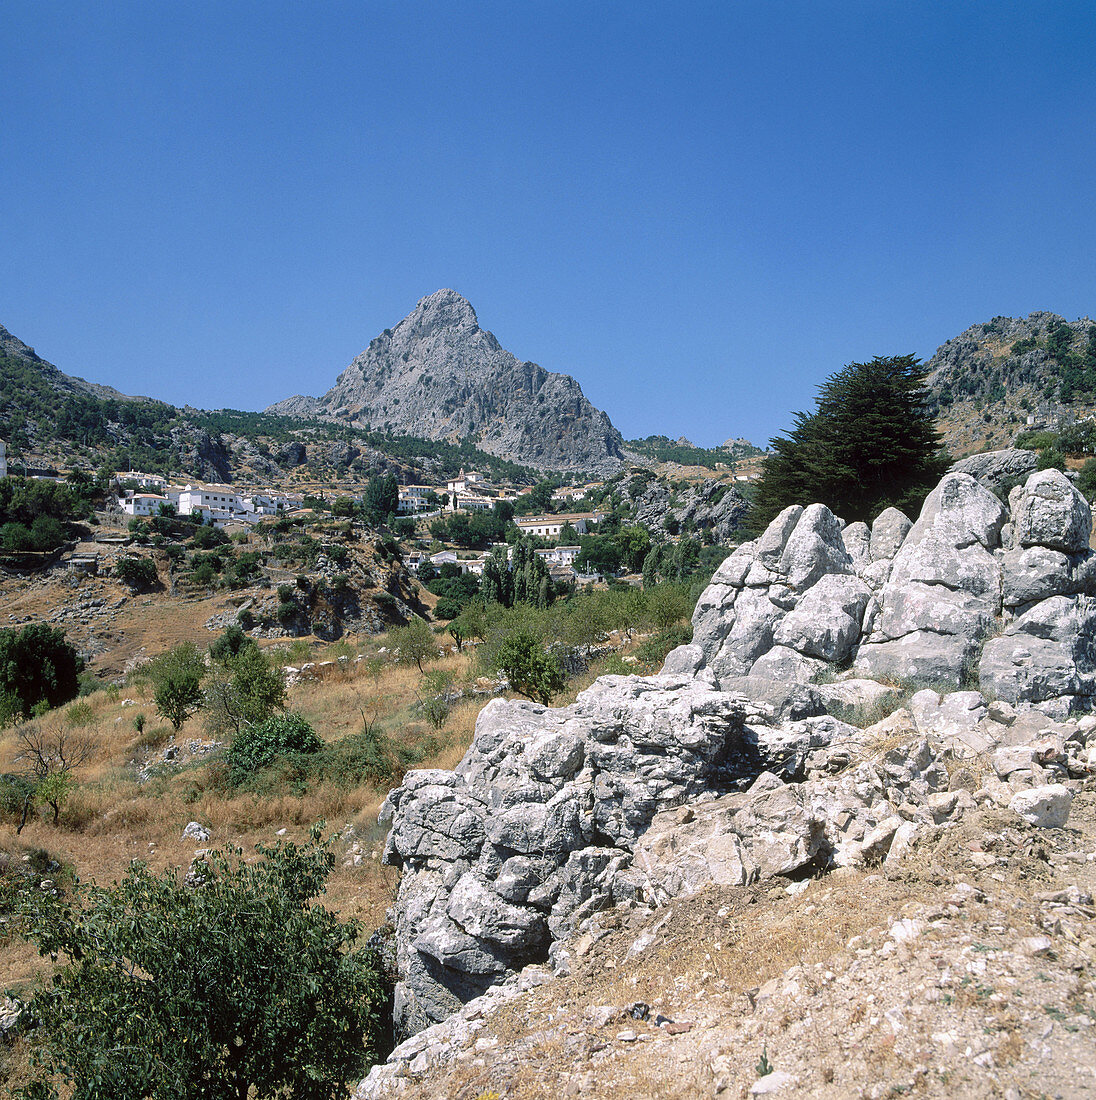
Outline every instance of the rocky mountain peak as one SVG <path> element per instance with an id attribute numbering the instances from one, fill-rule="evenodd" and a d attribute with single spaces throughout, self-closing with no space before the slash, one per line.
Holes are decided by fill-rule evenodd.
<path id="1" fill-rule="evenodd" d="M 460 293 L 446 287 L 420 300 L 413 311 L 395 326 L 384 330 L 339 376 L 334 387 L 319 399 L 297 396 L 272 405 L 267 411 L 292 416 L 320 416 L 364 428 L 436 439 L 474 439 L 481 449 L 539 469 L 577 471 L 599 476 L 615 472 L 621 465 L 623 440 L 606 415 L 589 404 L 575 379 L 518 359 L 502 347 L 492 333 L 480 327 L 475 309 Z"/>
<path id="2" fill-rule="evenodd" d="M 0 353 L 15 358 L 19 358 L 31 362 L 43 362 L 34 350 L 9 331 L 2 325 L 0 325 Z"/>
<path id="3" fill-rule="evenodd" d="M 469 334 L 479 330 L 478 317 L 471 303 L 457 292 L 451 289 L 443 288 L 421 299 L 413 312 L 401 322 L 396 328 L 407 327 L 413 332 L 420 335 L 440 329 Z"/>

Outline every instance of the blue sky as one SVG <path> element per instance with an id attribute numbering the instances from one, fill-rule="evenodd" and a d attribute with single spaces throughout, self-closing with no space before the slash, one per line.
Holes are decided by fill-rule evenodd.
<path id="1" fill-rule="evenodd" d="M 757 2 L 510 0 L 503 2 L 123 2 L 97 4 L 0 0 L 6 43 L 0 114 L 1 323 L 67 372 L 183 405 L 258 408 L 296 392 L 321 394 L 368 341 L 440 286 L 460 290 L 506 349 L 574 377 L 628 438 L 659 432 L 711 445 L 736 435 L 763 442 L 812 405 L 817 385 L 845 363 L 891 353 L 924 356 L 974 322 L 1048 308 L 1073 319 L 1092 312 L 1096 295 L 1096 12 L 1091 3 Z"/>

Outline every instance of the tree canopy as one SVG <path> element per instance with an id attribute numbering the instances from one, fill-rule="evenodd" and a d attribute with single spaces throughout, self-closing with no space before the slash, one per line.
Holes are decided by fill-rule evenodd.
<path id="1" fill-rule="evenodd" d="M 39 709 L 56 707 L 77 696 L 79 689 L 79 674 L 83 667 L 83 661 L 60 629 L 38 622 L 16 629 L 0 630 L 0 724 L 20 714 L 27 716 Z"/>
<path id="2" fill-rule="evenodd" d="M 924 370 L 918 358 L 911 356 L 874 357 L 869 363 L 850 363 L 820 386 L 815 412 L 795 414 L 795 428 L 786 436 L 770 440 L 775 454 L 767 459 L 756 491 L 751 524 L 759 532 L 787 505 L 821 502 L 846 521 L 870 521 L 888 505 L 914 514 L 948 466 L 927 403 Z"/>

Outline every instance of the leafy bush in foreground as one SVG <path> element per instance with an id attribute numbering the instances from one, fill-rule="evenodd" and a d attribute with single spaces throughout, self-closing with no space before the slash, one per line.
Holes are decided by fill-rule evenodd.
<path id="1" fill-rule="evenodd" d="M 22 1094 L 28 1100 L 55 1098 L 58 1078 L 74 1088 L 71 1095 L 89 1100 L 176 1100 L 180 1097 L 238 1100 L 292 1096 L 297 1100 L 335 1100 L 374 1058 L 385 989 L 375 952 L 353 949 L 361 930 L 312 902 L 323 893 L 334 859 L 316 828 L 308 845 L 259 846 L 262 859 L 244 864 L 240 849 L 214 852 L 192 870 L 189 885 L 171 871 L 156 874 L 135 861 L 121 882 L 105 888 L 78 884 L 72 900 L 29 889 L 21 906 L 22 930 L 47 956 L 69 960 L 30 1003 L 32 1063 L 38 1075 Z"/>

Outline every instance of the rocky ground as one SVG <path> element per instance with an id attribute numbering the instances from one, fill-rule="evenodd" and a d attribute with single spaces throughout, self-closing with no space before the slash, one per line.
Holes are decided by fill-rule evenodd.
<path id="1" fill-rule="evenodd" d="M 555 978 L 547 967 L 528 967 L 509 983 L 466 1007 L 460 1015 L 406 1043 L 395 1062 L 361 1086 L 356 1097 L 509 1098 L 556 1096 L 682 1098 L 768 1094 L 829 1097 L 1075 1097 L 1096 1095 L 1096 909 L 1096 798 L 1091 787 L 1076 798 L 1066 828 L 1037 828 L 1012 811 L 988 804 L 886 866 L 841 870 L 813 879 L 738 887 L 710 886 L 655 909 L 611 910 L 588 920 L 566 945 L 568 959 Z"/>
<path id="2" fill-rule="evenodd" d="M 1089 506 L 1060 472 L 1043 470 L 1001 500 L 971 473 L 951 472 L 929 496 L 916 523 L 890 508 L 873 525 L 843 524 L 822 505 L 788 509 L 722 564 L 696 606 L 692 644 L 674 649 L 658 677 L 603 676 L 565 709 L 495 701 L 481 711 L 471 747 L 455 771 L 412 771 L 387 800 L 381 818 L 392 823 L 383 858 L 403 871 L 393 915 L 396 1032 L 411 1036 L 359 1086 L 357 1100 L 403 1095 L 448 1097 L 797 1095 L 1076 1096 L 1096 1091 L 1092 1041 L 1096 1019 L 1096 798 L 1096 568 Z"/>

